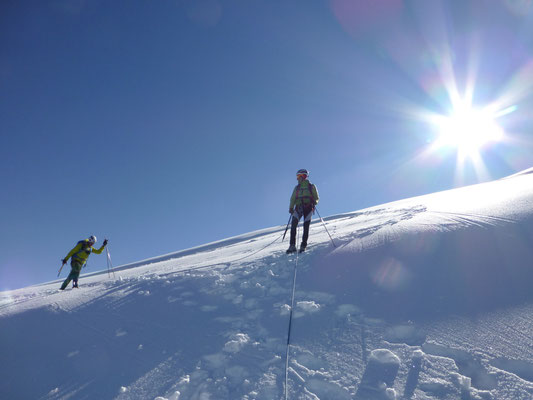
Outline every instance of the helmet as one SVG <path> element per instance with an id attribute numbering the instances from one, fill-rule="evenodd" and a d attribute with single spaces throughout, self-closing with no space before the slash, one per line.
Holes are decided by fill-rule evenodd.
<path id="1" fill-rule="evenodd" d="M 309 175 L 309 174 L 308 170 L 304 169 L 299 169 L 296 174 L 298 176 L 302 175 L 306 176 L 303 178 L 306 179 Z"/>
<path id="2" fill-rule="evenodd" d="M 89 242 L 93 244 L 96 243 L 97 239 L 94 235 L 91 235 L 88 239 Z"/>

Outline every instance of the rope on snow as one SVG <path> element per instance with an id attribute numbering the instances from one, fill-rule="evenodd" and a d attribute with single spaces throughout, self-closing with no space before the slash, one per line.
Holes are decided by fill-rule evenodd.
<path id="1" fill-rule="evenodd" d="M 294 269 L 293 282 L 291 301 L 288 330 L 287 341 L 286 355 L 285 372 L 285 390 L 284 396 L 285 400 L 289 399 L 288 398 L 288 374 L 289 362 L 290 348 L 290 344 L 292 325 L 292 321 L 294 305 L 295 293 L 296 278 L 297 274 L 297 269 L 299 257 L 299 251 L 296 252 L 296 257 Z M 297 236 L 297 243 L 299 240 L 299 231 L 297 231 L 298 235 Z"/>

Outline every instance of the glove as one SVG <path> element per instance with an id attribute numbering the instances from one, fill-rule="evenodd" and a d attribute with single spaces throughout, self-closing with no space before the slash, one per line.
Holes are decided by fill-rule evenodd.
<path id="1" fill-rule="evenodd" d="M 106 246 L 108 242 L 108 241 L 106 238 L 103 243 L 103 246 Z"/>
<path id="2" fill-rule="evenodd" d="M 62 265 L 65 265 L 67 262 L 65 259 L 62 259 Z"/>
<path id="3" fill-rule="evenodd" d="M 290 214 L 293 214 L 294 213 L 294 209 L 292 208 L 290 208 L 289 211 Z"/>

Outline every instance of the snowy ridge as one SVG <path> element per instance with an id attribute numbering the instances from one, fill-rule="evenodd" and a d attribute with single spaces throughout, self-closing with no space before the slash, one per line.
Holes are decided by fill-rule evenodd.
<path id="1" fill-rule="evenodd" d="M 80 277 L 81 288 L 58 293 L 58 281 L 0 294 L 0 352 L 2 356 L 0 398 L 13 399 L 265 399 L 293 399 L 533 399 L 533 294 L 530 289 L 533 278 L 533 175 L 524 173 L 506 179 L 382 205 L 324 219 L 338 247 L 334 248 L 320 221 L 312 223 L 309 249 L 299 256 L 288 370 L 288 387 L 284 387 L 287 332 L 296 255 L 286 256 L 287 240 L 282 244 L 283 225 L 116 268 L 116 279 L 109 279 L 106 271 Z"/>

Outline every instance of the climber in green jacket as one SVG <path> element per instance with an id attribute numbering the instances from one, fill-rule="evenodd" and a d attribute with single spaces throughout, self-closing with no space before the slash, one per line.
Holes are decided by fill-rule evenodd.
<path id="1" fill-rule="evenodd" d="M 315 185 L 308 181 L 309 172 L 305 169 L 301 169 L 297 171 L 298 184 L 294 189 L 290 201 L 289 213 L 292 215 L 290 245 L 290 246 L 286 253 L 292 253 L 296 251 L 296 233 L 299 220 L 304 216 L 304 230 L 300 247 L 300 252 L 304 251 L 307 245 L 311 220 L 314 213 L 315 207 L 319 200 L 318 192 Z"/>
<path id="2" fill-rule="evenodd" d="M 104 240 L 103 244 L 98 250 L 93 247 L 97 240 L 94 235 L 86 239 L 79 241 L 76 246 L 72 249 L 62 261 L 63 265 L 67 264 L 68 259 L 72 257 L 71 262 L 71 269 L 70 273 L 61 286 L 60 290 L 64 290 L 72 279 L 73 282 L 73 288 L 78 288 L 78 280 L 81 270 L 86 263 L 88 258 L 91 253 L 101 254 L 107 244 L 107 239 Z"/>

